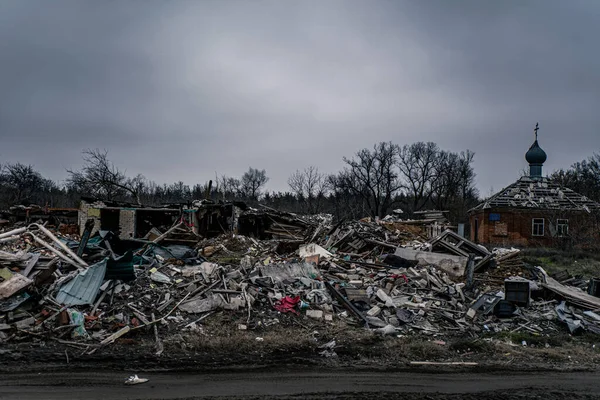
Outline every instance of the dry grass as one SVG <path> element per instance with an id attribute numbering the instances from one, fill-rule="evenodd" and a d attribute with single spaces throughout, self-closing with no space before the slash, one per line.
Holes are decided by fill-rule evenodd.
<path id="1" fill-rule="evenodd" d="M 512 333 L 508 332 L 502 332 L 494 337 L 497 339 L 520 345 L 521 345 L 524 340 L 528 346 L 539 347 L 546 347 L 546 345 L 553 347 L 561 347 L 573 342 L 574 337 L 565 333 L 552 335 L 538 335 L 526 332 L 516 332 Z"/>
<path id="2" fill-rule="evenodd" d="M 426 338 L 416 336 L 399 338 L 392 336 L 384 337 L 369 330 L 349 326 L 340 321 L 324 325 L 302 321 L 302 325 L 298 324 L 291 325 L 285 322 L 267 327 L 250 330 L 239 330 L 236 325 L 241 322 L 227 314 L 218 314 L 213 317 L 208 318 L 200 331 L 188 332 L 167 341 L 167 345 L 184 350 L 223 355 L 259 356 L 264 357 L 283 355 L 311 358 L 320 358 L 318 353 L 322 351 L 319 346 L 335 339 L 336 343 L 335 351 L 341 359 L 352 360 L 371 360 L 380 359 L 389 362 L 399 362 L 417 360 L 433 360 L 444 359 L 451 355 L 448 346 L 435 343 Z"/>
<path id="3" fill-rule="evenodd" d="M 487 340 L 481 339 L 464 339 L 460 338 L 452 341 L 449 345 L 450 350 L 457 353 L 471 353 L 471 352 L 479 354 L 493 354 L 496 350 L 496 348 L 492 342 Z"/>
<path id="4" fill-rule="evenodd" d="M 550 274 L 566 270 L 573 275 L 581 275 L 586 278 L 597 277 L 600 275 L 600 253 L 596 253 L 579 250 L 567 251 L 555 249 L 539 248 L 531 248 L 522 250 L 521 255 L 526 263 L 537 266 L 541 266 Z"/>
<path id="5" fill-rule="evenodd" d="M 169 345 L 198 352 L 212 353 L 222 355 L 258 356 L 275 353 L 304 354 L 308 356 L 314 354 L 318 344 L 323 344 L 317 340 L 303 328 L 297 328 L 288 326 L 276 325 L 265 328 L 250 330 L 238 330 L 238 324 L 244 322 L 243 318 L 225 314 L 217 314 L 208 318 L 199 331 L 191 331 L 182 333 L 180 338 L 168 341 Z"/>
<path id="6" fill-rule="evenodd" d="M 307 320 L 291 323 L 292 317 L 280 318 L 281 324 L 247 330 L 237 330 L 237 324 L 244 321 L 244 317 L 223 313 L 208 318 L 200 331 L 176 334 L 164 344 L 172 349 L 183 350 L 224 363 L 257 364 L 304 363 L 348 365 L 368 367 L 405 365 L 412 361 L 473 361 L 493 365 L 532 365 L 557 367 L 562 364 L 572 367 L 597 364 L 600 359 L 600 336 L 586 335 L 575 337 L 565 334 L 553 336 L 537 335 L 526 333 L 503 333 L 482 338 L 468 339 L 461 337 L 447 338 L 440 342 L 437 338 L 416 335 L 399 337 L 393 336 L 384 337 L 369 330 L 350 326 L 341 321 L 328 324 L 319 324 Z M 318 354 L 323 350 L 318 347 L 334 339 L 337 344 L 335 348 L 338 358 L 326 359 Z M 528 345 L 522 346 L 523 340 Z"/>

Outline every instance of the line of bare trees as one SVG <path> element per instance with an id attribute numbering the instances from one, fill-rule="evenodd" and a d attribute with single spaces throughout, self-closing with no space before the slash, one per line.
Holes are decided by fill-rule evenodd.
<path id="1" fill-rule="evenodd" d="M 550 177 L 561 185 L 569 188 L 595 201 L 600 202 L 600 153 L 594 153 L 593 155 L 579 162 L 574 163 L 570 168 L 556 170 Z"/>
<path id="2" fill-rule="evenodd" d="M 90 197 L 106 200 L 130 201 L 139 204 L 146 204 L 155 205 L 169 203 L 179 203 L 204 198 L 208 188 L 206 184 L 197 184 L 190 186 L 181 181 L 170 184 L 159 185 L 139 174 L 134 177 L 129 177 L 109 160 L 107 150 L 92 149 L 83 150 L 84 166 L 79 170 L 67 170 L 69 175 L 66 186 L 74 192 L 83 193 Z M 216 179 L 216 186 L 209 193 L 213 198 L 219 191 L 219 184 L 223 185 L 220 189 L 223 200 L 240 198 L 253 201 L 257 201 L 262 194 L 262 190 L 269 179 L 265 170 L 260 170 L 250 167 L 240 179 L 223 177 Z"/>
<path id="3" fill-rule="evenodd" d="M 393 208 L 399 206 L 409 213 L 427 208 L 434 208 L 451 211 L 458 217 L 462 217 L 466 212 L 468 207 L 476 203 L 478 198 L 478 193 L 474 185 L 475 173 L 472 165 L 474 153 L 469 150 L 459 153 L 442 150 L 433 142 L 420 142 L 400 147 L 390 142 L 380 142 L 371 149 L 364 149 L 357 152 L 353 158 L 344 158 L 345 169 L 330 178 L 333 190 L 340 195 L 349 194 L 360 197 L 370 217 L 383 217 Z"/>
<path id="4" fill-rule="evenodd" d="M 45 204 L 60 198 L 61 202 L 65 196 L 65 189 L 61 187 L 51 180 L 44 177 L 30 165 L 18 163 L 8 164 L 0 164 L 0 209 L 5 208 L 11 205 L 27 204 L 31 203 L 40 204 Z"/>
<path id="5" fill-rule="evenodd" d="M 265 187 L 269 179 L 265 170 L 251 167 L 239 177 L 217 175 L 208 193 L 213 200 L 240 200 L 255 204 L 259 202 L 268 206 L 295 212 L 311 213 L 326 212 L 335 214 L 338 218 L 383 217 L 395 208 L 402 208 L 407 214 L 427 208 L 447 209 L 457 218 L 462 218 L 468 208 L 476 203 L 478 194 L 474 186 L 473 153 L 469 150 L 458 153 L 442 150 L 434 143 L 417 143 L 401 146 L 388 142 L 381 142 L 368 149 L 362 149 L 351 157 L 343 158 L 344 166 L 337 174 L 326 174 L 313 165 L 293 172 L 288 180 L 289 192 L 266 192 Z M 76 170 L 68 170 L 68 179 L 62 187 L 45 178 L 31 166 L 12 164 L 0 168 L 0 187 L 5 195 L 0 198 L 0 208 L 13 204 L 34 203 L 53 206 L 76 206 L 81 196 L 151 205 L 186 202 L 204 197 L 209 188 L 207 184 L 186 185 L 182 182 L 159 185 L 141 175 L 129 176 L 111 162 L 106 151 L 88 149 L 83 152 L 83 166 Z"/>
<path id="6" fill-rule="evenodd" d="M 78 170 L 68 170 L 68 180 L 62 185 L 46 178 L 32 166 L 19 163 L 0 164 L 0 210 L 16 205 L 36 204 L 53 207 L 77 207 L 79 199 L 84 196 L 102 199 L 152 205 L 187 202 L 205 197 L 206 193 L 215 201 L 241 200 L 254 205 L 259 203 L 275 208 L 294 212 L 309 213 L 328 212 L 339 218 L 382 217 L 399 207 L 409 218 L 414 211 L 428 209 L 449 210 L 451 221 L 464 221 L 468 209 L 477 203 L 479 195 L 474 185 L 475 173 L 473 167 L 474 153 L 470 151 L 452 152 L 441 149 L 434 143 L 417 143 L 401 146 L 388 142 L 382 142 L 343 159 L 343 168 L 335 174 L 327 174 L 312 165 L 291 174 L 288 180 L 289 192 L 269 192 L 264 189 L 269 179 L 265 170 L 251 167 L 238 177 L 216 175 L 212 186 L 205 184 L 187 185 L 182 181 L 160 185 L 139 174 L 131 177 L 111 162 L 106 151 L 96 149 L 83 151 L 83 166 Z M 551 176 L 556 182 L 596 201 L 600 201 L 600 153 L 594 155 L 565 169 L 556 170 Z"/>

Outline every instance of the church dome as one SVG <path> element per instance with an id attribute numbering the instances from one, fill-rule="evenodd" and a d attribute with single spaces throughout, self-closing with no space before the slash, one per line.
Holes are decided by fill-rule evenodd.
<path id="1" fill-rule="evenodd" d="M 537 165 L 541 165 L 547 160 L 547 156 L 544 150 L 540 148 L 537 139 L 536 139 L 527 152 L 525 156 L 526 159 L 529 164 Z"/>

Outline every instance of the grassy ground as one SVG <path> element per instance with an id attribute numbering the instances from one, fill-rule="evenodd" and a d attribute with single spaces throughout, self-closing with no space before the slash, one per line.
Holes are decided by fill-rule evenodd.
<path id="1" fill-rule="evenodd" d="M 522 250 L 521 255 L 525 262 L 535 266 L 541 266 L 550 274 L 566 270 L 572 275 L 576 276 L 581 275 L 585 278 L 600 277 L 600 253 L 587 252 L 578 250 L 568 251 L 554 249 L 538 248 L 531 248 Z"/>

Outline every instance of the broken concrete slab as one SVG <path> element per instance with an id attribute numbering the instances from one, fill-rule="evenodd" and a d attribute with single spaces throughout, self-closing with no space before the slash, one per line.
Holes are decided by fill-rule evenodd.
<path id="1" fill-rule="evenodd" d="M 309 318 L 318 319 L 323 319 L 324 313 L 322 310 L 307 310 L 306 314 Z"/>
<path id="2" fill-rule="evenodd" d="M 299 250 L 299 254 L 300 258 L 306 258 L 317 255 L 320 257 L 327 259 L 332 258 L 333 254 L 317 244 L 313 243 L 304 246 L 300 246 Z"/>
<path id="3" fill-rule="evenodd" d="M 167 284 L 171 283 L 171 279 L 168 276 L 161 272 L 157 271 L 151 273 L 150 278 L 154 282 Z"/>
<path id="4" fill-rule="evenodd" d="M 287 280 L 291 280 L 302 277 L 312 279 L 320 276 L 320 273 L 314 264 L 306 263 L 287 263 L 285 264 L 274 264 L 264 265 L 259 268 L 261 272 L 262 276 L 269 277 L 275 281 L 282 282 Z"/>
<path id="5" fill-rule="evenodd" d="M 421 266 L 433 265 L 439 268 L 451 276 L 456 278 L 464 276 L 468 258 L 464 256 L 458 256 L 447 254 L 428 252 L 399 247 L 394 254 L 408 260 L 417 260 Z"/>
<path id="6" fill-rule="evenodd" d="M 373 317 L 377 317 L 381 312 L 382 311 L 380 307 L 378 306 L 373 306 L 367 313 L 367 315 Z"/>
<path id="7" fill-rule="evenodd" d="M 30 317 L 19 321 L 15 323 L 15 327 L 18 329 L 22 329 L 33 325 L 35 324 L 36 320 L 34 317 Z"/>
<path id="8" fill-rule="evenodd" d="M 224 306 L 226 304 L 223 300 L 221 296 L 213 295 L 207 298 L 193 300 L 179 305 L 179 309 L 188 313 L 200 313 L 212 311 Z"/>
<path id="9" fill-rule="evenodd" d="M 33 280 L 19 274 L 15 274 L 9 279 L 1 283 L 0 284 L 0 299 L 5 299 L 10 297 L 33 283 Z"/>

